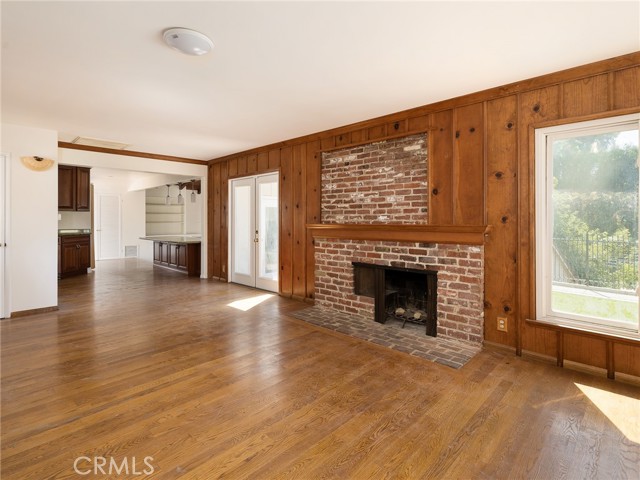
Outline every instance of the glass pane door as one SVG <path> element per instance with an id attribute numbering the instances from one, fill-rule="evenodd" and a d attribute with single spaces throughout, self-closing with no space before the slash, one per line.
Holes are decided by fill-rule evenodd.
<path id="1" fill-rule="evenodd" d="M 244 178 L 231 181 L 231 224 L 232 228 L 231 243 L 231 281 L 250 286 L 255 286 L 254 253 L 255 220 L 254 207 L 254 178 Z"/>
<path id="2" fill-rule="evenodd" d="M 232 282 L 271 291 L 277 292 L 279 287 L 279 204 L 278 200 L 279 184 L 279 174 L 272 174 L 236 179 L 230 181 L 230 266 Z"/>
<path id="3" fill-rule="evenodd" d="M 278 217 L 278 174 L 257 177 L 256 182 L 258 193 L 257 200 L 258 230 L 257 274 L 256 287 L 273 291 L 278 291 L 278 280 L 279 276 L 278 263 L 279 244 L 278 237 L 279 226 Z"/>

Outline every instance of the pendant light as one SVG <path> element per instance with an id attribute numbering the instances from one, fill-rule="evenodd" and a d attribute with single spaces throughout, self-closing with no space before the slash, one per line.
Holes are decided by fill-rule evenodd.
<path id="1" fill-rule="evenodd" d="M 179 193 L 177 199 L 177 203 L 180 205 L 184 204 L 184 198 L 181 192 L 181 184 L 177 184 L 179 191 Z"/>
<path id="2" fill-rule="evenodd" d="M 171 201 L 170 196 L 170 186 L 171 185 L 167 184 L 167 194 L 165 200 L 165 205 L 169 205 Z"/>
<path id="3" fill-rule="evenodd" d="M 191 182 L 191 194 L 190 199 L 191 197 L 191 203 L 195 203 L 196 201 L 196 194 L 194 186 L 194 181 L 196 181 L 192 179 Z"/>

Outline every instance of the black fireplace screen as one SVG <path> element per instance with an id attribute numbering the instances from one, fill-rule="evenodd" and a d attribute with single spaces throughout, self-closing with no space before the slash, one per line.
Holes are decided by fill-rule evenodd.
<path id="1" fill-rule="evenodd" d="M 433 271 L 391 267 L 357 262 L 353 262 L 354 270 L 354 294 L 375 298 L 375 322 L 384 323 L 391 317 L 401 320 L 403 326 L 408 322 L 426 325 L 426 334 L 435 337 L 437 330 L 437 272 Z"/>

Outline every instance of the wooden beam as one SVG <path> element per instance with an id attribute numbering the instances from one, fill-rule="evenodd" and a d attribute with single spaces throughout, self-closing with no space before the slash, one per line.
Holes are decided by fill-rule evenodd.
<path id="1" fill-rule="evenodd" d="M 58 148 L 72 149 L 117 155 L 130 156 L 151 159 L 202 165 L 207 165 L 209 161 L 196 159 L 157 154 L 153 153 L 124 150 L 73 144 L 73 143 L 58 141 Z"/>

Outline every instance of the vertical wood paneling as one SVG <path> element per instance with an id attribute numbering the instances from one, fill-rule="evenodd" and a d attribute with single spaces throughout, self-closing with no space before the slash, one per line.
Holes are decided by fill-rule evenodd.
<path id="1" fill-rule="evenodd" d="M 407 127 L 410 132 L 417 131 L 424 131 L 428 129 L 430 120 L 429 115 L 422 115 L 415 117 L 409 118 L 407 123 L 409 127 Z"/>
<path id="2" fill-rule="evenodd" d="M 351 143 L 351 134 L 352 133 L 348 132 L 347 133 L 336 135 L 335 141 L 335 145 L 338 146 L 347 145 Z"/>
<path id="3" fill-rule="evenodd" d="M 616 344 L 614 347 L 614 363 L 616 372 L 632 375 L 640 377 L 640 346 L 636 347 L 630 345 L 620 344 Z"/>
<path id="4" fill-rule="evenodd" d="M 257 160 L 256 173 L 263 173 L 269 170 L 269 163 L 268 161 L 269 157 L 269 153 L 265 151 L 264 152 L 260 152 L 257 156 Z"/>
<path id="5" fill-rule="evenodd" d="M 359 129 L 361 130 L 356 130 L 352 132 L 351 133 L 351 142 L 354 143 L 365 143 L 368 139 L 367 133 L 368 133 L 366 129 Z"/>
<path id="6" fill-rule="evenodd" d="M 614 93 L 613 108 L 617 109 L 637 106 L 640 105 L 640 67 L 635 67 L 615 72 L 613 73 L 614 79 Z"/>
<path id="7" fill-rule="evenodd" d="M 387 124 L 387 130 L 388 135 L 398 135 L 407 132 L 408 127 L 407 124 L 407 119 L 399 120 Z"/>
<path id="8" fill-rule="evenodd" d="M 220 271 L 220 278 L 226 280 L 228 279 L 228 218 L 229 214 L 228 207 L 228 197 L 229 193 L 228 188 L 228 181 L 229 177 L 228 170 L 228 162 L 221 162 L 220 167 L 220 249 L 219 253 Z"/>
<path id="9" fill-rule="evenodd" d="M 377 126 L 371 127 L 368 130 L 368 139 L 372 141 L 374 141 L 382 138 L 386 136 L 387 132 L 386 125 L 381 125 Z"/>
<path id="10" fill-rule="evenodd" d="M 448 225 L 453 224 L 453 110 L 446 110 L 429 116 L 432 130 L 427 136 L 428 148 L 429 204 L 428 208 L 429 224 Z"/>
<path id="11" fill-rule="evenodd" d="M 514 346 L 516 345 L 516 275 L 517 213 L 517 180 L 516 176 L 518 147 L 517 130 L 517 97 L 515 95 L 488 102 L 487 107 L 487 186 L 488 224 L 492 226 L 491 233 L 485 245 L 485 339 L 489 341 Z M 508 318 L 508 332 L 497 331 L 497 316 Z"/>
<path id="12" fill-rule="evenodd" d="M 519 321 L 521 325 L 521 345 L 523 349 L 537 352 L 547 355 L 555 355 L 555 337 L 551 337 L 543 329 L 527 328 L 522 324 L 523 320 L 535 318 L 535 240 L 534 236 L 535 218 L 535 173 L 532 125 L 559 118 L 560 100 L 560 89 L 557 85 L 550 87 L 520 94 L 518 110 L 519 114 L 519 134 L 518 195 L 518 230 L 518 303 Z M 544 351 L 540 351 L 540 345 L 550 345 Z"/>
<path id="13" fill-rule="evenodd" d="M 249 175 L 253 175 L 257 173 L 258 173 L 257 155 L 256 154 L 252 154 L 247 156 L 247 167 L 246 174 Z"/>
<path id="14" fill-rule="evenodd" d="M 280 167 L 280 155 L 281 153 L 279 148 L 275 149 L 273 149 L 269 151 L 268 162 L 268 168 L 270 171 L 274 171 Z"/>
<path id="15" fill-rule="evenodd" d="M 335 137 L 333 136 L 328 136 L 330 137 L 326 137 L 321 140 L 321 149 L 324 150 L 331 149 L 335 147 Z"/>
<path id="16" fill-rule="evenodd" d="M 309 224 L 316 224 L 321 222 L 321 165 L 320 142 L 310 142 L 306 144 L 306 222 Z M 309 232 L 307 232 L 306 263 L 306 297 L 310 299 L 314 299 L 315 283 L 315 254 L 313 238 Z"/>
<path id="17" fill-rule="evenodd" d="M 564 359 L 601 368 L 607 368 L 606 357 L 606 341 L 593 338 L 576 336 L 566 333 L 564 335 Z"/>
<path id="18" fill-rule="evenodd" d="M 484 115 L 482 102 L 454 109 L 454 144 L 453 175 L 454 225 L 484 225 Z"/>
<path id="19" fill-rule="evenodd" d="M 607 73 L 574 81 L 563 84 L 563 108 L 562 112 L 564 117 L 568 117 L 586 115 L 606 111 L 609 107 L 609 81 Z"/>
<path id="20" fill-rule="evenodd" d="M 236 176 L 238 172 L 238 159 L 239 158 L 235 157 L 227 161 L 228 169 L 228 178 L 232 178 Z"/>
<path id="21" fill-rule="evenodd" d="M 293 234 L 293 216 L 292 201 L 293 197 L 292 152 L 292 147 L 286 147 L 281 150 L 280 167 L 280 275 L 280 293 L 288 296 L 292 295 L 292 262 L 293 254 L 292 250 Z"/>
<path id="22" fill-rule="evenodd" d="M 213 248 L 213 242 L 212 237 L 214 228 L 213 227 L 213 213 L 215 208 L 214 199 L 212 194 L 213 188 L 213 164 L 209 164 L 207 171 L 207 223 L 208 241 L 206 246 L 207 250 L 207 277 L 210 278 L 213 276 L 213 257 L 214 253 Z"/>
<path id="23" fill-rule="evenodd" d="M 292 263 L 296 266 L 292 270 L 292 278 L 293 280 L 292 291 L 293 296 L 303 299 L 306 295 L 306 241 L 307 237 L 306 226 L 306 211 L 305 207 L 306 195 L 306 144 L 300 144 L 293 147 L 293 172 L 293 224 Z"/>
<path id="24" fill-rule="evenodd" d="M 246 176 L 247 174 L 247 156 L 240 156 L 242 157 L 238 157 L 237 174 L 239 176 Z"/>
<path id="25" fill-rule="evenodd" d="M 212 236 L 210 244 L 211 248 L 210 252 L 212 260 L 212 268 L 209 275 L 218 278 L 221 276 L 221 264 L 220 257 L 221 237 L 220 224 L 221 214 L 220 210 L 221 206 L 221 163 L 215 163 L 212 168 L 211 182 L 209 190 L 212 200 L 213 208 L 210 216 L 213 228 Z"/>

